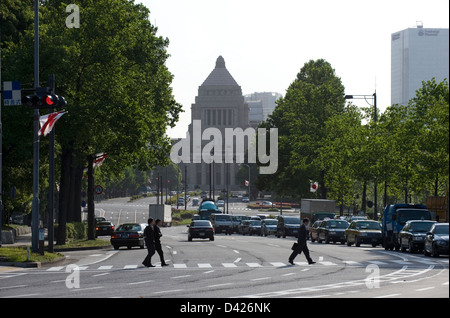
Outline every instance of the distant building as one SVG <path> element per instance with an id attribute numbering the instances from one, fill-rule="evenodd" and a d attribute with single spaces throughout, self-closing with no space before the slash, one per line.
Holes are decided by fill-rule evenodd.
<path id="1" fill-rule="evenodd" d="M 193 140 L 193 120 L 201 120 L 201 128 L 202 132 L 209 127 L 213 127 L 219 129 L 223 137 L 225 136 L 225 128 L 235 128 L 239 127 L 244 130 L 249 127 L 249 107 L 243 97 L 241 88 L 226 68 L 224 58 L 220 55 L 216 61 L 216 66 L 198 89 L 198 94 L 195 98 L 195 102 L 191 107 L 191 123 L 188 128 L 191 139 L 191 162 L 200 161 L 202 151 L 205 145 L 209 143 L 209 139 L 201 142 L 201 149 L 194 149 Z M 187 168 L 188 178 L 187 182 L 190 188 L 199 187 L 204 191 L 208 191 L 213 183 L 216 193 L 226 188 L 228 180 L 229 190 L 239 189 L 241 185 L 236 184 L 235 176 L 240 166 L 235 163 L 216 163 L 212 164 L 201 161 L 201 163 L 189 163 Z M 229 179 L 225 178 L 228 174 Z"/>
<path id="2" fill-rule="evenodd" d="M 419 23 L 416 28 L 410 28 L 391 34 L 391 104 L 398 104 L 407 105 L 409 100 L 416 96 L 416 90 L 422 87 L 422 81 L 427 81 L 435 77 L 437 82 L 441 82 L 445 79 L 449 79 L 449 29 L 437 28 L 424 28 L 423 24 Z"/>
<path id="3" fill-rule="evenodd" d="M 269 115 L 271 115 L 274 110 L 276 106 L 276 101 L 283 96 L 279 93 L 273 92 L 257 92 L 245 95 L 244 97 L 249 106 L 250 110 L 250 114 L 249 118 L 251 127 L 256 127 L 259 123 L 267 119 Z"/>

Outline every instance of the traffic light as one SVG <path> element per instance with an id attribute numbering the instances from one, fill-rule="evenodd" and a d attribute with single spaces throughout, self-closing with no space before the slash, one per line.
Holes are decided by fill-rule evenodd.
<path id="1" fill-rule="evenodd" d="M 43 87 L 45 88 L 37 88 L 35 95 L 28 95 L 24 97 L 22 102 L 27 106 L 35 109 L 48 108 L 54 108 L 56 109 L 66 107 L 67 103 L 64 97 L 52 94 L 50 89 Z"/>

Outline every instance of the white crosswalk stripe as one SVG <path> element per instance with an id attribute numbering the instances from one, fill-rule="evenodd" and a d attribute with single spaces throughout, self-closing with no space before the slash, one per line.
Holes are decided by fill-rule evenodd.
<path id="1" fill-rule="evenodd" d="M 372 264 L 381 266 L 393 264 L 400 265 L 437 265 L 438 263 L 431 260 L 422 259 L 412 260 L 385 260 L 381 261 L 377 260 L 368 260 L 363 262 L 359 262 L 350 260 L 345 260 L 338 262 L 325 261 L 321 258 L 316 264 L 310 265 L 305 261 L 297 261 L 293 263 L 298 266 L 338 266 L 339 264 L 349 266 L 366 266 Z M 279 262 L 271 262 L 263 263 L 250 262 L 246 263 L 222 263 L 218 264 L 204 263 L 191 264 L 179 263 L 175 263 L 170 266 L 176 269 L 199 268 L 215 268 L 219 267 L 228 268 L 237 268 L 248 267 L 253 268 L 282 267 L 291 266 L 290 264 Z M 71 270 L 77 269 L 78 270 L 95 270 L 128 269 L 140 269 L 144 266 L 133 264 L 120 266 L 108 265 L 104 265 L 96 267 L 94 266 L 80 266 L 76 268 L 71 267 Z M 54 266 L 46 269 L 47 272 L 56 272 L 65 271 L 66 266 Z M 158 262 L 155 267 L 161 267 Z"/>

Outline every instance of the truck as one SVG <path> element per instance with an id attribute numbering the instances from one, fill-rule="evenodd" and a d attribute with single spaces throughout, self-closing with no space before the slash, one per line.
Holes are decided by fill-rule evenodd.
<path id="1" fill-rule="evenodd" d="M 154 220 L 159 219 L 162 221 L 162 226 L 165 227 L 170 227 L 172 224 L 172 210 L 171 205 L 159 204 L 149 204 L 149 217 L 153 218 Z"/>
<path id="2" fill-rule="evenodd" d="M 426 202 L 426 206 L 429 211 L 433 213 L 434 213 L 435 219 L 438 222 L 449 222 L 449 197 L 448 190 L 446 196 L 428 196 Z"/>
<path id="3" fill-rule="evenodd" d="M 198 214 L 202 220 L 210 220 L 211 214 L 215 213 L 220 214 L 222 213 L 217 206 L 213 200 L 208 198 L 203 200 L 198 209 Z"/>
<path id="4" fill-rule="evenodd" d="M 306 218 L 310 220 L 311 225 L 317 220 L 322 220 L 325 218 L 335 219 L 336 200 L 316 199 L 301 199 L 301 210 L 300 215 L 301 219 Z"/>
<path id="5" fill-rule="evenodd" d="M 400 248 L 399 234 L 407 221 L 412 220 L 431 220 L 431 214 L 424 204 L 391 204 L 386 206 L 384 210 L 381 222 L 382 224 L 382 244 L 386 251 L 395 249 L 397 252 Z"/>

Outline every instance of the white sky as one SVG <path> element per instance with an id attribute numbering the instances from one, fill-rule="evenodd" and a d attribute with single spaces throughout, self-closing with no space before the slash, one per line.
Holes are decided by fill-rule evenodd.
<path id="1" fill-rule="evenodd" d="M 220 54 L 224 57 L 227 68 L 241 87 L 244 95 L 256 92 L 277 92 L 285 95 L 286 90 L 306 62 L 322 58 L 329 62 L 343 82 L 348 95 L 372 95 L 376 87 L 378 107 L 383 112 L 390 103 L 390 72 L 391 34 L 416 25 L 416 21 L 422 21 L 425 28 L 449 28 L 449 0 L 313 0 L 135 0 L 149 7 L 151 23 L 158 27 L 158 34 L 171 40 L 168 51 L 171 56 L 166 63 L 174 78 L 172 85 L 175 98 L 182 105 L 184 110 L 176 127 L 167 131 L 170 137 L 184 137 L 191 119 L 191 106 L 195 101 L 199 87 L 214 68 L 216 59 Z M 367 106 L 364 100 L 353 100 L 356 105 Z"/>

